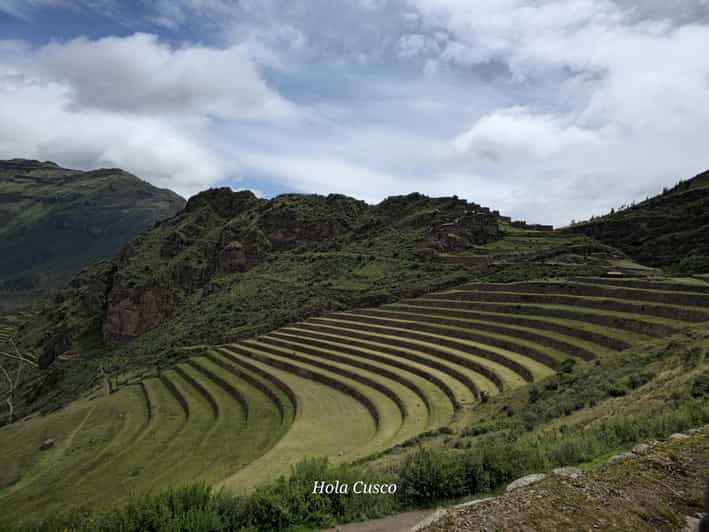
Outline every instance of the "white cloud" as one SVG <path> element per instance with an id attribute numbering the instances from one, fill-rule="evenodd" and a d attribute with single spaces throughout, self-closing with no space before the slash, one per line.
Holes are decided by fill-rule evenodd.
<path id="1" fill-rule="evenodd" d="M 245 48 L 237 46 L 226 49 L 218 49 L 188 45 L 174 49 L 158 41 L 157 36 L 146 34 L 135 34 L 126 38 L 109 37 L 93 41 L 82 38 L 63 43 L 51 43 L 40 50 L 36 55 L 40 70 L 54 80 L 64 82 L 71 88 L 73 104 L 78 108 L 91 108 L 130 113 L 193 113 L 229 119 L 256 119 L 281 118 L 294 115 L 296 110 L 263 82 Z"/>
<path id="2" fill-rule="evenodd" d="M 408 34 L 400 37 L 398 44 L 398 53 L 401 58 L 407 59 L 415 57 L 424 56 L 431 54 L 440 54 L 440 48 L 436 40 L 428 35 L 414 34 Z"/>
<path id="3" fill-rule="evenodd" d="M 574 146 L 584 145 L 587 147 L 597 139 L 597 132 L 582 129 L 572 124 L 568 124 L 559 116 L 547 114 L 535 114 L 522 107 L 514 107 L 496 111 L 481 118 L 470 128 L 452 141 L 456 152 L 460 154 L 473 154 L 479 157 L 486 157 L 500 163 L 522 163 L 530 159 L 539 160 L 552 157 Z"/>
<path id="4" fill-rule="evenodd" d="M 118 165 L 186 193 L 241 174 L 262 190 L 338 191 L 375 201 L 389 195 L 418 190 L 436 195 L 455 194 L 534 221 L 568 222 L 644 196 L 709 167 L 704 139 L 709 128 L 709 57 L 703 52 L 709 39 L 709 11 L 705 0 L 643 1 L 626 0 L 246 0 L 177 0 L 144 3 L 141 29 L 151 20 L 177 39 L 184 35 L 205 42 L 171 44 L 147 34 L 56 42 L 34 52 L 21 42 L 0 41 L 0 156 L 40 156 L 83 167 Z M 28 13 L 42 0 L 0 2 L 0 10 Z"/>
<path id="5" fill-rule="evenodd" d="M 472 169 L 481 168 L 485 159 L 495 164 L 487 170 L 508 182 L 511 189 L 521 185 L 527 193 L 511 208 L 527 216 L 551 218 L 557 223 L 603 211 L 624 202 L 657 192 L 662 186 L 705 169 L 709 164 L 701 139 L 709 126 L 709 57 L 703 51 L 709 41 L 709 25 L 674 20 L 669 9 L 659 19 L 642 15 L 640 6 L 630 10 L 607 0 L 550 0 L 543 2 L 516 0 L 467 2 L 462 0 L 410 0 L 419 11 L 423 22 L 432 30 L 443 27 L 452 36 L 440 54 L 441 61 L 470 68 L 496 63 L 505 66 L 509 76 L 491 81 L 501 90 L 516 97 L 520 104 L 491 108 L 451 139 L 451 152 L 466 157 Z M 577 190 L 585 191 L 586 199 L 577 197 Z M 688 8 L 698 2 L 681 2 Z M 547 212 L 550 204 L 556 205 L 552 213 Z"/>
<path id="6" fill-rule="evenodd" d="M 159 186 L 172 188 L 182 195 L 190 195 L 221 179 L 225 170 L 225 163 L 200 142 L 197 137 L 178 125 L 148 117 L 127 117 L 100 110 L 92 110 L 76 113 L 68 109 L 70 90 L 65 86 L 56 82 L 45 83 L 15 75 L 0 76 L 0 158 L 23 157 L 54 160 L 69 167 L 89 169 L 101 167 L 120 167 L 149 180 Z"/>
<path id="7" fill-rule="evenodd" d="M 125 38 L 110 37 L 93 41 L 83 38 L 61 43 L 55 42 L 34 50 L 13 41 L 0 41 L 0 158 L 31 157 L 54 160 L 67 166 L 85 169 L 110 166 L 124 168 L 160 186 L 169 187 L 184 195 L 189 196 L 223 179 L 226 172 L 235 172 L 239 166 L 236 158 L 227 158 L 211 146 L 215 124 L 223 121 L 273 124 L 277 122 L 298 120 L 298 110 L 264 82 L 248 52 L 242 47 L 219 49 L 188 45 L 172 49 L 151 35 L 136 34 Z"/>

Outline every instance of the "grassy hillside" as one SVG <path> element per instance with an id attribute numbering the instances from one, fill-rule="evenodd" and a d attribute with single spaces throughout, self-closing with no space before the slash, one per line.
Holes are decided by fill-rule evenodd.
<path id="1" fill-rule="evenodd" d="M 61 168 L 54 163 L 15 159 L 0 162 L 0 308 L 25 303 L 64 286 L 82 268 L 100 259 L 111 257 L 126 243 L 155 222 L 172 216 L 184 206 L 184 200 L 170 191 L 156 188 L 132 175 L 117 169 L 106 169 L 84 172 Z"/>
<path id="2" fill-rule="evenodd" d="M 113 394 L 105 395 L 99 390 L 57 412 L 0 428 L 0 449 L 14 464 L 0 480 L 0 501 L 17 516 L 29 514 L 37 518 L 87 503 L 94 509 L 114 505 L 135 494 L 201 480 L 227 488 L 230 493 L 246 493 L 290 471 L 292 465 L 309 456 L 326 456 L 334 464 L 363 463 L 382 474 L 400 466 L 403 483 L 415 441 L 436 452 L 465 453 L 464 465 L 481 453 L 502 453 L 485 458 L 506 469 L 487 480 L 487 490 L 530 470 L 588 461 L 639 439 L 705 419 L 708 389 L 706 324 L 709 320 L 709 284 L 693 281 L 579 277 L 574 279 L 504 283 L 477 282 L 379 307 L 332 313 L 293 324 L 250 339 L 209 346 L 194 346 L 181 350 L 180 362 L 167 368 L 118 375 L 112 379 Z M 457 497 L 484 489 L 463 483 L 453 490 L 444 481 L 438 497 Z M 431 502 L 409 494 L 400 504 L 420 504 Z M 39 450 L 48 437 L 55 443 L 51 450 Z M 650 412 L 653 422 L 637 423 Z"/>
<path id="3" fill-rule="evenodd" d="M 81 382 L 90 382 L 98 369 L 93 361 L 110 359 L 111 372 L 169 361 L 174 348 L 197 343 L 218 343 L 251 336 L 319 312 L 381 302 L 461 282 L 468 273 L 458 265 L 434 258 L 444 252 L 452 253 L 496 240 L 501 234 L 496 216 L 481 207 L 456 198 L 429 198 L 417 194 L 389 199 L 374 207 L 344 196 L 285 195 L 271 200 L 258 199 L 251 193 L 221 189 L 208 191 L 192 198 L 184 211 L 133 240 L 115 259 L 95 264 L 79 274 L 37 318 L 21 329 L 18 338 L 28 352 L 34 352 L 42 367 L 48 369 L 64 354 L 80 357 L 79 363 L 61 366 L 65 391 L 71 391 Z"/>
<path id="4" fill-rule="evenodd" d="M 27 389 L 21 407 L 22 413 L 57 408 L 89 388 L 103 371 L 114 374 L 157 365 L 168 365 L 181 358 L 184 345 L 227 343 L 252 337 L 321 313 L 365 307 L 412 297 L 475 279 L 497 282 L 555 276 L 603 275 L 610 270 L 638 267 L 621 253 L 581 235 L 560 235 L 550 230 L 513 225 L 486 209 L 456 198 L 429 198 L 417 194 L 391 198 L 374 207 L 344 196 L 287 195 L 265 201 L 248 193 L 219 189 L 196 195 L 183 212 L 133 240 L 115 260 L 99 263 L 81 272 L 41 315 L 21 328 L 17 341 L 40 362 L 41 369 L 33 373 L 30 382 L 50 382 L 43 390 Z"/>
<path id="5" fill-rule="evenodd" d="M 705 172 L 666 190 L 662 194 L 619 211 L 572 226 L 569 231 L 586 235 L 622 250 L 639 262 L 651 266 L 667 268 L 676 273 L 709 273 L 709 172 Z"/>
<path id="6" fill-rule="evenodd" d="M 1 421 L 0 450 L 14 464 L 0 475 L 0 504 L 10 509 L 6 522 L 60 515 L 56 526 L 90 529 L 102 520 L 143 519 L 144 505 L 180 504 L 174 499 L 200 500 L 204 530 L 219 529 L 216 522 L 267 530 L 302 524 L 318 526 L 494 491 L 520 475 L 560 465 L 590 463 L 646 437 L 657 436 L 707 421 L 709 284 L 700 277 L 663 277 L 617 250 L 583 235 L 512 223 L 485 208 L 455 198 L 395 197 L 373 207 L 344 196 L 287 195 L 264 201 L 249 193 L 218 189 L 194 196 L 181 213 L 141 234 L 112 259 L 86 268 L 37 315 L 11 315 L 0 322 L 0 351 L 5 379 L 0 398 L 11 401 L 0 406 Z M 369 475 L 401 482 L 402 494 L 367 505 L 350 498 L 343 503 L 306 497 L 308 478 L 323 475 Z M 187 486 L 197 480 L 227 492 L 217 496 L 197 487 L 145 499 L 125 515 L 111 509 L 141 495 Z M 273 481 L 301 463 L 291 480 Z M 142 528 L 126 524 L 105 530 Z M 301 462 L 315 455 L 326 462 Z"/>

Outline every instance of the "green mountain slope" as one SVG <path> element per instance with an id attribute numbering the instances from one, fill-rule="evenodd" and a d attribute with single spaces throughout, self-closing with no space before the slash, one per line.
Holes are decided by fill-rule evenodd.
<path id="1" fill-rule="evenodd" d="M 323 312 L 339 311 L 391 302 L 478 279 L 497 282 L 553 276 L 602 275 L 624 256 L 585 237 L 558 235 L 547 228 L 512 223 L 494 211 L 457 198 L 430 198 L 417 194 L 390 198 L 374 206 L 345 196 L 285 195 L 266 201 L 250 193 L 220 189 L 206 191 L 190 199 L 184 211 L 135 238 L 113 260 L 100 262 L 81 272 L 65 289 L 58 292 L 49 306 L 18 329 L 16 341 L 41 367 L 25 374 L 26 387 L 17 413 L 56 409 L 95 384 L 103 369 L 113 374 L 159 365 L 166 366 L 184 356 L 183 346 L 227 343 L 254 336 Z"/>
<path id="2" fill-rule="evenodd" d="M 0 161 L 0 291 L 6 306 L 11 302 L 21 302 L 31 295 L 40 295 L 63 286 L 83 267 L 100 259 L 111 257 L 128 241 L 157 221 L 170 217 L 184 207 L 185 201 L 171 191 L 156 188 L 134 176 L 118 169 L 104 169 L 86 172 L 61 168 L 54 163 L 17 159 Z"/>
<path id="3" fill-rule="evenodd" d="M 608 215 L 574 225 L 567 230 L 576 233 L 581 233 L 618 248 L 645 265 L 668 268 L 678 273 L 709 273 L 709 172 L 704 172 L 667 190 L 662 194 L 630 207 Z"/>
<path id="4" fill-rule="evenodd" d="M 386 300 L 397 292 L 419 292 L 460 280 L 459 266 L 430 260 L 435 253 L 462 250 L 497 239 L 500 233 L 496 217 L 473 204 L 454 198 L 431 199 L 417 194 L 388 200 L 374 207 L 345 196 L 284 195 L 271 200 L 259 199 L 249 192 L 217 188 L 192 197 L 183 212 L 134 239 L 114 260 L 97 264 L 81 273 L 66 289 L 57 294 L 53 305 L 29 328 L 30 341 L 40 348 L 44 367 L 67 349 L 83 350 L 92 345 L 110 348 L 140 338 L 139 351 L 163 352 L 171 346 L 249 336 L 317 312 Z"/>
<path id="5" fill-rule="evenodd" d="M 709 329 L 709 284 L 669 278 L 662 280 L 588 278 L 510 283 L 471 283 L 393 304 L 311 318 L 250 339 L 213 346 L 187 346 L 179 363 L 116 375 L 110 395 L 99 386 L 59 411 L 0 427 L 0 451 L 12 465 L 0 472 L 0 504 L 9 509 L 0 519 L 0 526 L 52 516 L 61 520 L 40 530 L 63 530 L 61 514 L 83 507 L 93 511 L 121 504 L 134 496 L 200 481 L 237 494 L 251 493 L 259 486 L 269 486 L 249 499 L 259 504 L 292 505 L 312 494 L 312 480 L 292 492 L 276 479 L 305 457 L 321 456 L 338 465 L 359 463 L 353 478 L 398 478 L 400 488 L 387 511 L 496 491 L 519 476 L 585 462 L 584 468 L 635 445 L 639 440 L 662 437 L 709 422 Z M 236 519 L 259 530 L 281 530 L 284 522 L 296 525 L 308 512 L 282 516 L 271 511 L 257 512 L 247 504 L 232 500 Z M 345 520 L 368 514 L 343 512 L 341 504 L 329 511 Z M 87 522 L 82 530 L 111 529 Z M 77 362 L 61 357 L 65 369 Z"/>

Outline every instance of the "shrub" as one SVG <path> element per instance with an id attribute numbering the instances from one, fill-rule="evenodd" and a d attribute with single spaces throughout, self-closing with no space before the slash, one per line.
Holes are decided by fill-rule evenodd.
<path id="1" fill-rule="evenodd" d="M 536 403 L 539 399 L 541 394 L 539 389 L 536 385 L 532 385 L 530 388 L 529 393 L 529 403 Z"/>
<path id="2" fill-rule="evenodd" d="M 693 382 L 690 394 L 694 398 L 704 398 L 709 397 L 709 372 L 704 372 L 696 377 Z"/>
<path id="3" fill-rule="evenodd" d="M 614 398 L 626 396 L 627 392 L 624 388 L 617 386 L 613 386 L 608 389 L 608 392 L 607 392 L 610 397 L 614 397 L 616 397 Z"/>
<path id="4" fill-rule="evenodd" d="M 576 360 L 569 358 L 567 358 L 559 364 L 559 368 L 558 372 L 561 373 L 565 373 L 567 374 L 572 372 L 576 364 Z"/>
<path id="5" fill-rule="evenodd" d="M 422 448 L 406 458 L 399 472 L 399 497 L 405 506 L 427 506 L 434 502 L 459 497 L 466 493 L 465 470 L 465 462 L 456 458 L 456 455 L 436 452 Z"/>

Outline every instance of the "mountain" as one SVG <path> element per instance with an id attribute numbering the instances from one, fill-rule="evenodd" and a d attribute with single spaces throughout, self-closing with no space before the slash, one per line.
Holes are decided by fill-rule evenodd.
<path id="1" fill-rule="evenodd" d="M 103 169 L 85 172 L 61 168 L 56 163 L 19 159 L 0 161 L 0 291 L 6 306 L 16 302 L 25 302 L 32 296 L 42 295 L 64 286 L 81 268 L 100 259 L 112 257 L 128 241 L 158 221 L 172 216 L 184 207 L 186 201 L 169 190 L 159 189 L 120 169 Z"/>
<path id="2" fill-rule="evenodd" d="M 194 499 L 206 500 L 214 512 L 198 518 L 210 529 L 278 530 L 297 525 L 320 529 L 334 523 L 495 492 L 521 476 L 599 460 L 635 446 L 638 441 L 667 437 L 708 423 L 709 371 L 709 284 L 699 279 L 661 277 L 615 248 L 578 233 L 512 221 L 495 211 L 455 197 L 396 196 L 373 206 L 349 197 L 289 194 L 266 200 L 245 191 L 212 189 L 192 197 L 182 211 L 136 236 L 113 257 L 85 268 L 40 311 L 0 316 L 0 362 L 5 378 L 0 385 L 0 452 L 11 466 L 0 471 L 1 528 L 10 530 L 24 519 L 49 519 L 38 530 L 125 528 L 121 511 L 139 517 L 142 528 L 156 527 L 148 519 L 185 497 L 188 516 L 175 515 L 170 525 L 180 530 L 195 520 Z M 340 474 L 400 485 L 400 490 L 381 499 L 315 497 L 312 493 L 313 479 L 338 479 Z M 193 481 L 224 489 L 225 499 L 187 487 Z M 126 510 L 114 506 L 157 492 Z M 114 507 L 108 514 L 70 513 Z M 611 460 L 637 459 L 633 450 Z M 696 500 L 679 509 L 696 512 Z M 326 457 L 326 461 L 301 461 L 308 456 Z"/>
<path id="3" fill-rule="evenodd" d="M 248 192 L 223 188 L 205 191 L 191 198 L 183 211 L 136 237 L 110 261 L 102 261 L 82 270 L 43 310 L 17 327 L 16 341 L 40 366 L 26 374 L 18 412 L 53 411 L 92 387 L 104 371 L 114 375 L 171 365 L 187 356 L 190 346 L 226 343 L 252 337 L 319 314 L 387 303 L 458 285 L 474 279 L 502 282 L 557 276 L 601 275 L 617 268 L 616 261 L 630 263 L 624 255 L 584 236 L 557 234 L 551 227 L 515 222 L 485 207 L 454 197 L 432 198 L 419 194 L 391 197 L 374 206 L 342 195 L 286 194 L 266 201 Z"/>
<path id="4" fill-rule="evenodd" d="M 574 233 L 581 233 L 622 250 L 636 260 L 649 266 L 666 268 L 676 273 L 687 274 L 709 273 L 709 170 L 688 180 L 681 181 L 671 189 L 666 189 L 662 194 L 632 206 L 592 220 L 573 225 L 568 230 Z"/>
<path id="5" fill-rule="evenodd" d="M 500 238 L 497 217 L 488 210 L 456 198 L 430 198 L 417 194 L 391 198 L 375 206 L 341 195 L 325 196 L 288 194 L 266 201 L 247 191 L 234 192 L 225 188 L 208 190 L 191 198 L 183 211 L 132 240 L 111 262 L 100 262 L 81 272 L 56 298 L 30 330 L 45 367 L 64 351 L 92 346 L 113 347 L 151 332 L 158 352 L 178 342 L 215 341 L 261 332 L 315 312 L 386 300 L 396 294 L 423 290 L 460 280 L 460 268 L 452 264 L 431 262 L 432 255 L 464 249 Z"/>

